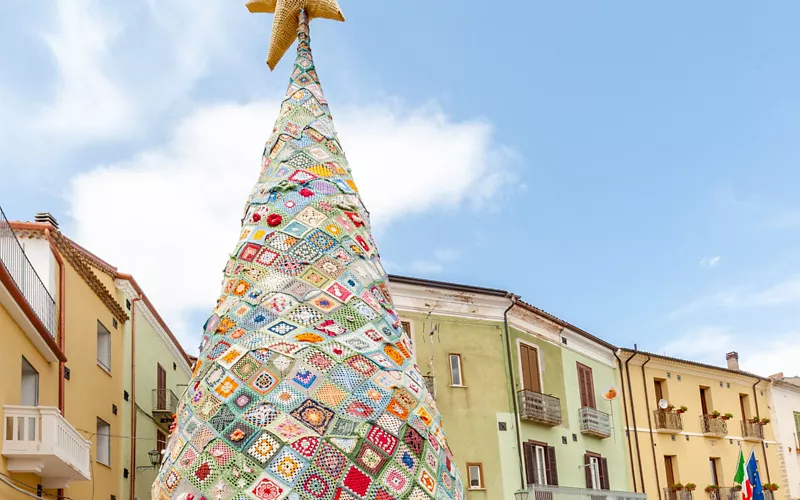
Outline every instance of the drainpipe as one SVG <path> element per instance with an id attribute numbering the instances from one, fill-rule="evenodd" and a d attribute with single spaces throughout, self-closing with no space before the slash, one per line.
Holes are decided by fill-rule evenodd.
<path id="1" fill-rule="evenodd" d="M 662 498 L 660 485 L 660 481 L 658 475 L 658 470 L 653 433 L 652 422 L 650 413 L 649 400 L 645 372 L 645 365 L 651 361 L 651 356 L 647 354 L 647 360 L 641 365 L 642 373 L 644 394 L 645 394 L 646 407 L 648 422 L 651 443 L 651 447 L 654 463 L 654 469 L 659 500 Z"/>
<path id="2" fill-rule="evenodd" d="M 527 489 L 527 483 L 524 468 L 524 455 L 522 447 L 522 442 L 520 428 L 520 422 L 521 422 L 515 388 L 514 373 L 512 360 L 508 319 L 508 312 L 515 306 L 518 296 L 511 294 L 511 303 L 508 308 L 504 311 L 504 326 L 507 356 L 507 362 L 509 373 L 511 388 L 511 394 L 515 418 L 516 435 L 518 448 L 519 460 L 519 470 L 522 489 Z"/>
<path id="3" fill-rule="evenodd" d="M 58 264 L 59 270 L 58 299 L 58 330 L 59 332 L 57 341 L 58 346 L 62 353 L 66 352 L 65 345 L 65 270 L 63 260 L 59 253 L 51 236 L 49 228 L 45 228 L 44 232 L 52 253 Z M 62 416 L 65 417 L 65 380 L 64 376 L 65 366 L 65 362 L 59 360 L 58 397 L 58 408 Z M 57 499 L 62 500 L 64 497 L 64 489 L 57 489 Z"/>
<path id="4" fill-rule="evenodd" d="M 636 356 L 638 352 L 638 349 L 635 345 L 634 352 L 625 362 L 625 366 L 626 374 L 631 401 L 631 409 L 632 421 L 634 429 L 634 435 L 636 443 L 637 456 L 638 466 L 639 464 L 640 483 L 642 487 L 642 493 L 646 493 L 645 483 L 643 473 L 643 469 L 641 457 L 640 446 L 638 435 L 638 428 L 636 420 L 634 397 L 632 387 L 629 367 L 629 363 L 632 358 Z"/>
<path id="5" fill-rule="evenodd" d="M 628 431 L 627 442 L 629 454 L 632 475 L 634 490 L 634 492 L 638 492 L 637 485 L 634 462 L 633 458 L 632 445 L 630 437 L 630 430 L 627 406 L 625 385 L 623 376 L 622 359 L 618 356 L 617 351 L 614 351 L 614 355 L 618 362 L 618 366 L 620 374 L 623 400 L 623 404 L 625 419 L 625 426 Z"/>
<path id="6" fill-rule="evenodd" d="M 136 303 L 143 299 L 140 295 L 132 300 L 131 309 L 131 398 L 131 412 L 130 467 L 130 500 L 135 498 L 136 459 L 136 418 L 137 414 L 136 399 L 136 381 L 135 377 L 136 347 L 135 343 L 136 323 Z"/>
<path id="7" fill-rule="evenodd" d="M 770 472 L 769 468 L 764 440 L 761 441 L 762 447 L 762 451 L 764 458 L 765 470 L 766 470 L 768 482 L 771 482 L 770 476 Z M 760 418 L 757 394 L 756 387 L 762 380 L 757 380 L 752 387 L 754 398 L 756 413 L 756 417 Z"/>

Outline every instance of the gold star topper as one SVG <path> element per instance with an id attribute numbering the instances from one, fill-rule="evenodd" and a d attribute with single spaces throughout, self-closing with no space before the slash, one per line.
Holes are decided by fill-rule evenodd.
<path id="1" fill-rule="evenodd" d="M 272 71 L 294 42 L 296 38 L 296 32 L 299 24 L 298 16 L 302 8 L 306 10 L 310 19 L 315 18 L 324 18 L 343 22 L 345 20 L 337 0 L 247 0 L 246 5 L 250 13 L 274 13 L 273 28 L 268 52 L 267 63 Z"/>

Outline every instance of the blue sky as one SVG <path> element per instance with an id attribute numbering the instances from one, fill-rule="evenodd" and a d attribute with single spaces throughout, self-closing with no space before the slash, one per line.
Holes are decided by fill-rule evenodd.
<path id="1" fill-rule="evenodd" d="M 613 343 L 722 364 L 726 350 L 739 350 L 744 367 L 764 373 L 793 372 L 800 349 L 797 312 L 800 301 L 800 140 L 800 68 L 797 57 L 799 4 L 787 1 L 754 4 L 750 2 L 523 2 L 505 9 L 474 1 L 447 2 L 434 9 L 423 2 L 340 2 L 348 22 L 313 21 L 312 36 L 316 62 L 356 179 L 371 210 L 383 258 L 391 272 L 505 289 Z M 271 74 L 264 64 L 272 19 L 267 15 L 250 15 L 240 2 L 172 0 L 117 2 L 62 0 L 56 3 L 6 2 L 1 8 L 0 99 L 5 115 L 0 126 L 0 204 L 10 218 L 29 219 L 39 209 L 54 212 L 70 235 L 123 270 L 135 274 L 189 349 L 196 344 L 204 317 L 217 295 L 222 264 L 236 237 L 241 208 L 258 171 L 261 149 L 271 130 L 290 69 L 290 56 Z"/>

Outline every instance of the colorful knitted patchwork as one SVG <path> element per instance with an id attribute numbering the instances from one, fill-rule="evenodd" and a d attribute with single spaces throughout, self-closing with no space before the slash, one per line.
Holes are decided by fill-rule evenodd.
<path id="1" fill-rule="evenodd" d="M 396 314 L 387 281 L 370 228 L 369 215 L 360 198 L 341 147 L 311 57 L 307 14 L 300 14 L 298 54 L 285 100 L 263 156 L 262 172 L 246 206 L 239 242 L 225 268 L 222 294 L 205 327 L 200 356 L 190 385 L 177 408 L 176 420 L 153 492 L 152 500 L 274 500 L 289 499 L 318 500 L 414 498 L 443 500 L 464 498 L 463 485 L 446 440 L 437 408 L 413 359 L 413 347 Z"/>

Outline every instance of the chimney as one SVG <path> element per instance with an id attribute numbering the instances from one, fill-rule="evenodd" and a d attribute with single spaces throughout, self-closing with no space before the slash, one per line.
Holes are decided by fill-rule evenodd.
<path id="1" fill-rule="evenodd" d="M 48 223 L 52 225 L 56 229 L 58 229 L 58 223 L 55 217 L 51 213 L 47 212 L 40 212 L 35 214 L 35 221 L 41 223 Z"/>
<path id="2" fill-rule="evenodd" d="M 726 354 L 727 366 L 730 370 L 740 371 L 739 364 L 739 357 L 738 353 L 734 351 L 735 352 L 730 352 Z"/>

